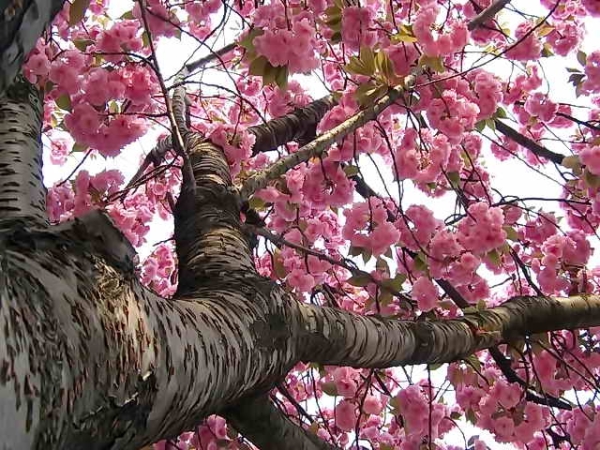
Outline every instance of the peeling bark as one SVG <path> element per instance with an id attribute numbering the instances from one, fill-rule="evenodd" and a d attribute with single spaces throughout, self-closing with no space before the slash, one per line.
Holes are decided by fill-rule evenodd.
<path id="1" fill-rule="evenodd" d="M 4 95 L 0 97 L 0 220 L 20 218 L 36 226 L 47 226 L 46 199 L 46 192 L 42 180 L 42 152 L 41 133 L 43 109 L 41 97 L 39 91 L 23 78 L 19 79 Z"/>
<path id="2" fill-rule="evenodd" d="M 50 448 L 135 449 L 164 437 L 172 437 L 195 426 L 204 417 L 235 403 L 248 393 L 268 390 L 289 371 L 297 357 L 291 330 L 299 326 L 290 314 L 293 310 L 282 291 L 262 291 L 249 281 L 245 285 L 215 281 L 211 289 L 199 289 L 199 296 L 186 300 L 164 300 L 140 286 L 136 278 L 127 244 L 120 232 L 108 225 L 108 219 L 92 216 L 49 231 L 24 233 L 18 228 L 2 232 L 4 251 L 0 256 L 0 329 L 4 331 L 0 344 L 0 430 L 5 448 L 18 449 Z"/>
<path id="3" fill-rule="evenodd" d="M 219 280 L 234 283 L 236 278 L 244 285 L 244 279 L 258 278 L 246 236 L 241 230 L 240 213 L 241 204 L 232 184 L 229 168 L 221 149 L 197 135 L 188 135 L 186 141 L 191 166 L 195 183 L 194 189 L 183 189 L 174 212 L 175 222 L 175 237 L 179 266 L 179 285 L 176 297 L 184 297 L 192 295 L 202 289 L 210 289 L 217 284 Z"/>

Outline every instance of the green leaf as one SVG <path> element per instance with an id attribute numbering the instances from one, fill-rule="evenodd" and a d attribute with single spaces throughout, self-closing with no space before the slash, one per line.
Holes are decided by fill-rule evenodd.
<path id="1" fill-rule="evenodd" d="M 371 103 L 382 95 L 387 91 L 387 87 L 383 85 L 379 86 L 372 82 L 369 82 L 359 85 L 354 94 L 354 95 L 360 106 L 366 106 L 371 104 Z"/>
<path id="2" fill-rule="evenodd" d="M 287 272 L 285 269 L 280 252 L 276 252 L 273 259 L 273 268 L 274 272 L 278 278 L 282 279 L 286 277 L 287 276 Z"/>
<path id="3" fill-rule="evenodd" d="M 341 32 L 336 31 L 336 32 L 333 33 L 330 39 L 330 41 L 332 44 L 336 44 L 341 42 L 342 41 L 342 37 Z"/>
<path id="4" fill-rule="evenodd" d="M 542 49 L 541 56 L 544 57 L 549 57 L 554 56 L 554 53 L 548 43 L 545 43 Z"/>
<path id="5" fill-rule="evenodd" d="M 519 239 L 517 231 L 512 227 L 510 226 L 503 226 L 502 229 L 506 232 L 507 238 L 508 239 L 512 241 L 518 241 Z"/>
<path id="6" fill-rule="evenodd" d="M 392 62 L 386 52 L 381 49 L 377 54 L 375 58 L 375 65 L 379 73 L 383 76 L 385 80 L 389 82 L 390 80 L 394 78 L 395 74 Z"/>
<path id="7" fill-rule="evenodd" d="M 361 272 L 354 275 L 350 278 L 346 280 L 347 283 L 353 286 L 360 287 L 364 287 L 371 283 L 371 278 L 368 274 L 364 272 Z"/>
<path id="8" fill-rule="evenodd" d="M 74 153 L 84 152 L 88 150 L 89 147 L 87 145 L 76 142 L 75 142 L 72 148 L 71 152 Z"/>
<path id="9" fill-rule="evenodd" d="M 94 41 L 89 39 L 77 39 L 73 41 L 73 43 L 76 48 L 83 52 L 85 52 L 86 51 L 88 46 L 92 44 L 93 44 Z"/>
<path id="10" fill-rule="evenodd" d="M 249 32 L 245 37 L 238 42 L 238 45 L 246 49 L 246 50 L 253 51 L 254 49 L 254 44 L 253 42 L 255 37 L 262 35 L 265 32 L 261 29 L 259 28 L 255 28 Z"/>
<path id="11" fill-rule="evenodd" d="M 352 74 L 355 74 L 368 76 L 372 76 L 374 72 L 374 64 L 372 70 L 370 70 L 364 65 L 363 61 L 356 57 L 352 56 L 349 63 L 345 67 L 346 71 Z"/>
<path id="12" fill-rule="evenodd" d="M 249 74 L 257 76 L 264 76 L 266 69 L 267 65 L 270 65 L 266 57 L 263 56 L 259 56 L 250 63 L 249 70 Z"/>
<path id="13" fill-rule="evenodd" d="M 125 12 L 120 18 L 124 20 L 132 20 L 135 18 L 132 10 Z"/>
<path id="14" fill-rule="evenodd" d="M 499 266 L 501 262 L 501 258 L 499 252 L 495 249 L 494 249 L 489 252 L 488 253 L 487 255 L 490 260 L 495 266 Z"/>
<path id="15" fill-rule="evenodd" d="M 51 91 L 56 85 L 52 81 L 48 80 L 45 85 L 44 88 L 44 92 L 46 93 Z"/>
<path id="16" fill-rule="evenodd" d="M 363 249 L 362 254 L 363 261 L 366 265 L 369 262 L 372 256 L 372 252 L 366 249 Z"/>
<path id="17" fill-rule="evenodd" d="M 475 425 L 477 422 L 477 417 L 474 411 L 470 408 L 469 408 L 466 413 L 466 418 L 470 423 Z"/>
<path id="18" fill-rule="evenodd" d="M 428 67 L 434 71 L 440 73 L 446 71 L 443 63 L 443 59 L 440 57 L 433 57 L 424 55 L 419 58 L 419 65 Z"/>
<path id="19" fill-rule="evenodd" d="M 460 176 L 459 172 L 455 171 L 451 171 L 453 172 L 448 172 L 447 176 L 453 188 L 459 188 L 460 186 Z"/>
<path id="20" fill-rule="evenodd" d="M 579 50 L 577 54 L 577 61 L 583 66 L 585 66 L 587 62 L 587 54 L 581 50 Z"/>
<path id="21" fill-rule="evenodd" d="M 69 111 L 70 112 L 72 110 L 72 106 L 70 96 L 67 94 L 61 94 L 56 100 L 55 102 L 57 106 L 63 110 Z"/>
<path id="22" fill-rule="evenodd" d="M 393 292 L 397 292 L 401 291 L 403 283 L 406 281 L 407 277 L 405 274 L 398 274 L 392 279 L 387 279 L 381 282 L 381 285 L 389 289 Z"/>
<path id="23" fill-rule="evenodd" d="M 70 4 L 69 23 L 72 27 L 83 19 L 88 8 L 91 0 L 75 0 Z"/>
<path id="24" fill-rule="evenodd" d="M 150 38 L 147 32 L 145 31 L 144 31 L 141 36 L 143 45 L 145 47 L 150 47 Z"/>
<path id="25" fill-rule="evenodd" d="M 324 382 L 326 383 L 322 383 L 321 387 L 323 392 L 328 395 L 333 397 L 338 395 L 337 388 L 334 382 Z"/>
<path id="26" fill-rule="evenodd" d="M 456 421 L 456 420 L 460 420 L 462 417 L 462 416 L 459 412 L 455 411 L 450 414 L 450 418 Z"/>
<path id="27" fill-rule="evenodd" d="M 569 83 L 572 84 L 577 87 L 578 86 L 580 85 L 582 81 L 585 77 L 585 74 L 581 73 L 575 73 L 571 74 L 568 80 Z"/>
<path id="28" fill-rule="evenodd" d="M 255 196 L 254 196 L 249 200 L 248 204 L 251 209 L 257 210 L 261 210 L 265 208 L 266 204 L 264 200 L 259 197 Z"/>
<path id="29" fill-rule="evenodd" d="M 279 88 L 283 90 L 287 89 L 288 79 L 288 67 L 286 66 L 279 66 L 281 67 L 277 67 L 277 72 L 275 76 L 275 82 Z"/>
<path id="30" fill-rule="evenodd" d="M 479 371 L 481 368 L 481 363 L 477 357 L 478 356 L 472 355 L 471 355 L 464 359 L 468 362 L 468 363 L 477 370 Z"/>
<path id="31" fill-rule="evenodd" d="M 361 255 L 363 250 L 361 247 L 350 246 L 349 251 L 349 255 L 354 257 L 357 256 Z"/>
<path id="32" fill-rule="evenodd" d="M 346 165 L 343 170 L 344 172 L 349 178 L 354 176 L 358 174 L 359 173 L 359 169 L 357 166 L 351 165 Z"/>
<path id="33" fill-rule="evenodd" d="M 364 46 L 360 50 L 360 60 L 363 64 L 367 71 L 371 74 L 375 73 L 376 66 L 375 65 L 375 55 L 373 51 L 370 47 Z"/>
<path id="34" fill-rule="evenodd" d="M 475 129 L 480 132 L 481 132 L 485 129 L 486 125 L 486 120 L 479 120 L 475 125 Z"/>
<path id="35" fill-rule="evenodd" d="M 567 168 L 574 170 L 577 169 L 581 169 L 581 163 L 580 159 L 578 155 L 572 155 L 564 158 L 562 162 L 562 165 Z"/>
<path id="36" fill-rule="evenodd" d="M 425 272 L 428 268 L 427 261 L 427 256 L 425 255 L 421 252 L 419 252 L 415 258 L 414 260 L 415 264 L 415 268 L 419 271 Z"/>
<path id="37" fill-rule="evenodd" d="M 508 117 L 505 109 L 501 107 L 498 107 L 494 115 L 494 117 L 499 119 L 503 119 Z"/>
<path id="38" fill-rule="evenodd" d="M 600 187 L 600 176 L 596 175 L 591 172 L 586 168 L 584 172 L 584 179 L 587 185 L 591 188 L 595 189 Z"/>
<path id="39" fill-rule="evenodd" d="M 412 43 L 419 41 L 415 36 L 413 30 L 412 25 L 405 24 L 400 27 L 399 33 L 393 36 L 392 35 L 392 40 L 395 44 L 399 42 Z"/>
<path id="40" fill-rule="evenodd" d="M 267 60 L 265 67 L 263 75 L 263 86 L 265 86 L 271 84 L 275 82 L 279 72 L 279 67 L 276 67 L 272 66 Z"/>

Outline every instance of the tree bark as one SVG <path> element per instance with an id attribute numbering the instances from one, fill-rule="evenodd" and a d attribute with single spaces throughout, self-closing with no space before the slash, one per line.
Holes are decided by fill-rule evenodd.
<path id="1" fill-rule="evenodd" d="M 211 288 L 197 289 L 197 297 L 181 300 L 164 300 L 145 289 L 137 281 L 131 261 L 133 254 L 122 236 L 100 212 L 89 217 L 49 231 L 24 233 L 20 229 L 3 231 L 4 250 L 1 256 L 0 291 L 0 328 L 3 332 L 0 348 L 0 431 L 5 446 L 12 449 L 47 448 L 135 449 L 164 437 L 172 437 L 195 426 L 204 417 L 233 404 L 248 393 L 266 391 L 282 378 L 297 360 L 292 330 L 300 328 L 284 292 L 257 285 L 255 278 L 239 282 L 214 279 Z"/>
<path id="2" fill-rule="evenodd" d="M 320 439 L 317 435 L 295 423 L 271 402 L 267 396 L 260 396 L 256 398 L 246 399 L 234 408 L 231 412 L 226 414 L 228 422 L 232 424 L 234 428 L 262 450 L 279 450 L 289 448 L 296 450 L 340 450 L 334 446 Z"/>
<path id="3" fill-rule="evenodd" d="M 533 334 L 566 329 L 573 329 L 597 326 L 600 321 L 600 296 L 577 296 L 566 298 L 529 297 L 516 297 L 500 306 L 477 313 L 466 314 L 463 318 L 451 320 L 429 320 L 403 321 L 375 316 L 359 316 L 337 309 L 304 305 L 301 313 L 304 317 L 303 323 L 308 327 L 304 330 L 301 359 L 305 362 L 366 368 L 381 368 L 394 366 L 451 362 L 468 356 L 477 351 Z"/>
<path id="4" fill-rule="evenodd" d="M 8 0 L 0 3 L 0 95 L 11 84 L 17 75 L 23 63 L 25 58 L 34 47 L 37 41 L 54 17 L 62 8 L 65 0 Z"/>
<path id="5" fill-rule="evenodd" d="M 274 150 L 278 147 L 292 141 L 298 142 L 301 146 L 306 144 L 313 140 L 316 136 L 317 125 L 324 116 L 331 108 L 337 104 L 333 96 L 327 96 L 312 102 L 302 108 L 298 108 L 293 112 L 282 117 L 273 119 L 262 125 L 251 127 L 246 130 L 255 135 L 256 139 L 253 149 L 253 155 L 263 152 Z"/>
<path id="6" fill-rule="evenodd" d="M 42 181 L 42 152 L 41 133 L 43 109 L 40 92 L 23 78 L 19 78 L 4 95 L 0 96 L 0 220 L 12 220 L 19 219 L 29 221 L 32 225 L 47 226 L 46 199 L 46 191 Z"/>
<path id="7" fill-rule="evenodd" d="M 220 412 L 231 418 L 244 433 L 266 448 L 292 436 L 297 448 L 318 449 L 328 448 L 282 415 L 264 396 L 300 361 L 382 368 L 402 364 L 447 362 L 519 336 L 554 330 L 600 325 L 600 296 L 561 299 L 517 298 L 502 306 L 458 319 L 408 322 L 373 316 L 360 316 L 341 310 L 303 305 L 273 282 L 258 275 L 240 221 L 241 200 L 295 164 L 323 151 L 340 136 L 333 130 L 249 182 L 241 199 L 233 188 L 222 150 L 184 129 L 182 137 L 192 176 L 187 177 L 175 210 L 175 236 L 180 273 L 179 287 L 174 299 L 163 299 L 141 286 L 135 272 L 133 248 L 104 214 L 96 212 L 57 227 L 46 227 L 45 195 L 41 178 L 39 98 L 16 86 L 9 90 L 8 99 L 0 108 L 0 239 L 0 435 L 4 449 L 135 449 L 193 428 L 207 415 Z M 63 1 L 24 0 L 3 4 L 4 21 L 0 30 L 0 92 L 12 81 L 24 57 Z M 339 133 L 351 132 L 378 114 L 402 92 L 398 88 L 341 126 Z M 271 444 L 260 424 L 247 420 L 253 412 L 275 423 Z M 281 128 L 297 137 L 305 135 L 286 126 Z M 177 118 L 182 121 L 186 111 L 177 111 Z M 257 399 L 243 406 L 241 402 L 251 398 Z"/>

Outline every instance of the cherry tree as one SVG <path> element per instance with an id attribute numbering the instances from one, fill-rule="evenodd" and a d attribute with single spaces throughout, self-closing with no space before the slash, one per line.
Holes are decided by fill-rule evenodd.
<path id="1" fill-rule="evenodd" d="M 528 449 L 563 448 L 597 449 L 600 444 L 600 275 L 594 254 L 600 217 L 600 51 L 585 48 L 586 29 L 600 25 L 598 0 L 339 0 L 203 1 L 137 0 L 124 14 L 114 15 L 107 0 L 16 0 L 0 5 L 0 231 L 0 436 L 6 449 L 250 449 L 484 449 L 494 441 Z M 207 56 L 187 61 L 173 77 L 164 74 L 158 48 L 166 41 L 191 42 Z M 503 192 L 514 165 L 526 168 L 531 186 L 544 178 L 558 193 L 532 196 L 523 188 L 518 196 Z M 154 146 L 131 172 L 125 161 L 136 141 L 157 135 Z M 154 226 L 173 222 L 173 233 L 157 244 L 150 239 Z M 42 177 L 42 159 L 63 176 L 46 189 Z M 317 83 L 326 94 L 315 98 Z M 450 215 L 435 207 L 445 202 Z"/>

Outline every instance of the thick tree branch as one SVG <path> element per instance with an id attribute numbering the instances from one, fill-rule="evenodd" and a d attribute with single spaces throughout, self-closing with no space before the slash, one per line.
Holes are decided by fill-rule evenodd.
<path id="1" fill-rule="evenodd" d="M 5 95 L 0 96 L 0 220 L 20 218 L 29 221 L 29 225 L 46 226 L 48 222 L 46 211 L 46 191 L 42 178 L 42 150 L 41 133 L 43 109 L 41 97 L 39 91 L 21 76 L 7 91 Z"/>
<path id="2" fill-rule="evenodd" d="M 253 155 L 272 150 L 288 142 L 295 141 L 303 145 L 315 139 L 317 126 L 327 111 L 337 104 L 335 100 L 331 95 L 317 100 L 282 117 L 271 120 L 262 125 L 251 127 L 246 130 L 255 135 L 256 139 L 253 149 Z"/>
<path id="3" fill-rule="evenodd" d="M 469 22 L 468 27 L 469 31 L 472 31 L 481 26 L 491 19 L 507 5 L 512 0 L 495 0 L 489 7 L 482 11 L 474 18 Z"/>
<path id="4" fill-rule="evenodd" d="M 357 316 L 338 309 L 303 306 L 302 312 L 306 326 L 304 338 L 302 360 L 324 364 L 369 368 L 378 368 L 413 364 L 450 362 L 470 355 L 477 351 L 527 335 L 557 330 L 596 326 L 600 325 L 600 296 L 580 296 L 567 298 L 517 297 L 502 305 L 479 313 L 467 314 L 461 319 L 435 321 L 419 320 L 413 322 L 401 321 L 374 316 Z"/>
<path id="5" fill-rule="evenodd" d="M 252 399 L 245 399 L 238 405 L 226 414 L 228 421 L 237 430 L 262 450 L 279 450 L 283 449 L 306 450 L 337 450 L 337 448 L 319 438 L 318 436 L 295 423 L 273 404 L 266 394 Z"/>
<path id="6" fill-rule="evenodd" d="M 554 152 L 540 145 L 534 141 L 515 130 L 503 122 L 496 119 L 494 122 L 497 130 L 510 139 L 529 150 L 537 156 L 543 158 L 547 159 L 557 164 L 561 165 L 565 157 L 566 156 Z"/>
<path id="7" fill-rule="evenodd" d="M 39 232 L 26 232 L 21 226 L 3 230 L 0 236 L 4 250 L 0 255 L 0 328 L 3 334 L 0 340 L 0 409 L 3 413 L 0 428 L 4 447 L 14 449 L 48 448 L 133 450 L 165 437 L 174 437 L 194 427 L 203 417 L 238 403 L 244 396 L 273 389 L 298 359 L 292 332 L 299 329 L 294 305 L 282 290 L 272 289 L 271 284 L 259 284 L 255 278 L 245 281 L 213 279 L 212 289 L 201 289 L 196 297 L 185 300 L 165 300 L 146 290 L 137 281 L 132 260 L 133 251 L 127 241 L 105 216 L 96 212 L 85 218 Z"/>
<path id="8" fill-rule="evenodd" d="M 25 58 L 34 47 L 37 41 L 55 16 L 62 8 L 64 0 L 9 0 L 0 2 L 0 96 L 11 83 L 17 75 Z"/>
<path id="9" fill-rule="evenodd" d="M 233 188 L 229 167 L 222 150 L 195 133 L 187 133 L 185 139 L 195 184 L 194 190 L 182 190 L 174 212 L 176 246 L 179 263 L 179 283 L 177 296 L 186 296 L 198 289 L 213 286 L 216 280 L 225 276 L 257 277 L 250 248 L 246 236 L 241 229 L 240 215 L 241 205 L 238 195 Z"/>

